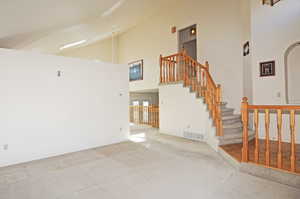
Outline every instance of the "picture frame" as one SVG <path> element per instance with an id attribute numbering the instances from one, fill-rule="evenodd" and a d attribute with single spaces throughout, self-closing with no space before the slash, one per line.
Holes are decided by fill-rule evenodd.
<path id="1" fill-rule="evenodd" d="M 275 76 L 275 61 L 268 61 L 266 62 L 261 62 L 260 65 L 260 77 L 264 77 Z"/>
<path id="2" fill-rule="evenodd" d="M 243 46 L 243 56 L 246 56 L 250 54 L 250 44 L 248 40 Z"/>
<path id="3" fill-rule="evenodd" d="M 265 5 L 265 4 L 273 6 L 277 3 L 281 1 L 282 0 L 261 0 L 263 1 L 263 5 Z"/>
<path id="4" fill-rule="evenodd" d="M 130 82 L 134 81 L 143 80 L 143 59 L 141 60 L 139 60 L 132 62 L 129 63 L 129 80 Z"/>

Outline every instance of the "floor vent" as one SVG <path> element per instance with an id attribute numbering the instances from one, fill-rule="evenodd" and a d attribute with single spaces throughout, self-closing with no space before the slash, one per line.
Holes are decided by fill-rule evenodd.
<path id="1" fill-rule="evenodd" d="M 192 132 L 184 131 L 184 138 L 185 138 L 198 141 L 204 141 L 204 135 L 202 134 Z"/>

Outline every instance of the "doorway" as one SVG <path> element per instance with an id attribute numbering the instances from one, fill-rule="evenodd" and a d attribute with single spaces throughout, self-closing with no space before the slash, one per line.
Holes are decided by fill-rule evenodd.
<path id="1" fill-rule="evenodd" d="M 195 25 L 191 25 L 193 26 L 190 26 L 181 30 L 179 30 L 178 36 L 179 52 L 185 50 L 187 54 L 195 60 L 197 60 L 197 26 Z"/>
<path id="2" fill-rule="evenodd" d="M 300 71 L 300 42 L 298 42 L 289 47 L 286 53 L 285 58 L 285 64 L 286 80 L 285 78 L 286 86 L 286 93 L 287 103 L 290 104 L 300 104 L 300 94 L 299 89 L 300 81 L 299 77 Z"/>

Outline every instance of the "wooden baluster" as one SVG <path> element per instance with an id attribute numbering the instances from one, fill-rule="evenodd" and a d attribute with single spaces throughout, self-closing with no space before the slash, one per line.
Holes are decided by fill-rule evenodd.
<path id="1" fill-rule="evenodd" d="M 160 108 L 156 107 L 156 128 L 159 128 L 159 109 Z"/>
<path id="2" fill-rule="evenodd" d="M 153 112 L 153 108 L 152 104 L 150 108 L 150 112 L 151 118 L 150 125 L 153 126 L 155 118 L 154 117 Z"/>
<path id="3" fill-rule="evenodd" d="M 198 63 L 194 62 L 194 83 L 195 85 L 194 86 L 196 94 L 197 94 L 197 82 L 198 84 L 197 75 L 197 64 Z"/>
<path id="4" fill-rule="evenodd" d="M 159 121 L 158 112 L 158 107 L 155 107 L 155 112 L 156 118 L 155 127 L 158 128 L 158 119 Z"/>
<path id="5" fill-rule="evenodd" d="M 296 170 L 296 153 L 295 149 L 296 151 L 295 144 L 295 110 L 291 110 L 290 113 L 290 123 L 291 139 L 291 151 L 290 158 L 291 166 L 290 170 L 293 172 L 297 171 Z"/>
<path id="6" fill-rule="evenodd" d="M 172 62 L 172 57 L 170 57 L 169 60 L 169 64 L 170 68 L 169 73 L 170 78 L 169 82 L 172 82 L 173 81 L 172 68 L 173 63 Z"/>
<path id="7" fill-rule="evenodd" d="M 167 83 L 168 81 L 168 63 L 167 59 L 164 59 L 164 83 Z"/>
<path id="8" fill-rule="evenodd" d="M 166 61 L 167 67 L 167 81 L 169 84 L 170 80 L 170 62 L 169 57 Z"/>
<path id="9" fill-rule="evenodd" d="M 178 81 L 178 74 L 177 61 L 177 54 L 174 58 L 174 81 Z"/>
<path id="10" fill-rule="evenodd" d="M 167 77 L 168 77 L 167 73 L 168 69 L 167 66 L 167 62 L 165 58 L 163 61 L 164 65 L 163 63 L 163 68 L 164 72 L 163 70 L 164 79 L 164 83 L 166 83 L 168 81 Z"/>
<path id="11" fill-rule="evenodd" d="M 187 85 L 190 86 L 190 61 L 188 58 L 187 65 L 187 70 L 188 68 L 187 75 Z"/>
<path id="12" fill-rule="evenodd" d="M 200 76 L 200 72 L 201 70 L 199 65 L 197 65 L 197 96 L 200 97 L 201 95 L 201 84 L 200 80 L 201 80 Z"/>
<path id="13" fill-rule="evenodd" d="M 245 97 L 244 96 L 242 103 L 241 110 L 242 114 L 243 130 L 243 139 L 242 156 L 242 161 L 244 162 L 248 162 L 249 158 L 249 152 L 248 145 L 249 147 L 248 138 L 248 99 Z"/>
<path id="14" fill-rule="evenodd" d="M 147 106 L 147 123 L 150 124 L 151 123 L 150 118 L 151 113 L 150 112 L 150 106 Z"/>
<path id="15" fill-rule="evenodd" d="M 162 66 L 163 68 L 162 63 L 162 56 L 161 54 L 159 59 L 160 67 L 160 83 L 164 82 L 163 81 L 163 77 L 162 79 L 163 75 L 162 77 L 163 73 L 162 70 L 163 72 Z"/>
<path id="16" fill-rule="evenodd" d="M 212 118 L 215 124 L 216 124 L 216 97 L 215 93 L 216 94 L 214 89 L 212 86 L 211 95 L 212 108 L 211 106 L 212 112 Z"/>
<path id="17" fill-rule="evenodd" d="M 180 62 L 181 56 L 180 53 L 177 57 L 177 81 L 181 81 L 182 80 L 181 77 L 181 63 Z"/>
<path id="18" fill-rule="evenodd" d="M 153 124 L 155 128 L 156 126 L 157 117 L 156 112 L 156 107 L 154 107 L 153 110 L 154 115 L 155 119 L 154 120 L 154 124 Z"/>
<path id="19" fill-rule="evenodd" d="M 170 82 L 173 82 L 173 57 L 170 57 Z"/>
<path id="20" fill-rule="evenodd" d="M 151 104 L 148 108 L 148 124 L 151 125 L 152 123 L 152 106 Z"/>
<path id="21" fill-rule="evenodd" d="M 217 120 L 218 126 L 218 134 L 219 136 L 223 136 L 224 135 L 223 132 L 222 116 L 222 112 L 221 108 L 222 104 L 222 91 L 220 83 L 217 87 L 217 118 L 218 122 Z"/>
<path id="22" fill-rule="evenodd" d="M 159 110 L 160 110 L 158 106 L 157 108 L 157 126 L 159 129 L 160 125 L 160 120 L 159 117 L 160 119 Z"/>
<path id="23" fill-rule="evenodd" d="M 161 75 L 162 83 L 166 82 L 165 81 L 165 70 L 164 61 L 162 57 L 161 63 L 162 67 L 161 65 Z"/>
<path id="24" fill-rule="evenodd" d="M 156 108 L 154 105 L 153 110 L 154 119 L 153 123 L 153 127 L 156 128 L 156 119 L 157 121 L 156 114 Z"/>
<path id="25" fill-rule="evenodd" d="M 210 110 L 209 97 L 209 87 L 208 89 L 209 85 L 207 83 L 205 93 L 205 101 L 208 107 L 209 112 Z"/>
<path id="26" fill-rule="evenodd" d="M 255 109 L 254 112 L 254 118 L 255 134 L 255 146 L 254 157 L 254 161 L 257 163 L 259 163 L 259 149 L 260 151 L 259 144 L 259 134 L 258 130 L 259 124 L 259 113 L 258 109 Z"/>
<path id="27" fill-rule="evenodd" d="M 184 86 L 187 86 L 187 71 L 188 73 L 187 68 L 187 60 L 185 56 L 183 57 L 184 61 L 183 64 L 184 62 L 184 68 L 183 66 L 184 70 Z"/>
<path id="28" fill-rule="evenodd" d="M 175 74 L 176 78 L 176 81 L 179 81 L 180 78 L 179 73 L 179 55 L 176 55 L 175 60 L 175 72 L 176 76 Z"/>
<path id="29" fill-rule="evenodd" d="M 201 83 L 202 81 L 201 86 L 201 96 L 204 97 L 205 95 L 205 70 L 204 69 L 200 70 L 202 71 L 202 76 Z"/>
<path id="30" fill-rule="evenodd" d="M 192 91 L 195 91 L 195 79 L 194 74 L 195 66 L 195 62 L 193 61 L 191 61 L 191 66 L 192 72 L 191 76 L 192 80 Z"/>
<path id="31" fill-rule="evenodd" d="M 188 75 L 189 82 L 189 86 L 192 86 L 192 61 L 193 60 L 189 59 L 189 77 Z"/>
<path id="32" fill-rule="evenodd" d="M 184 63 L 184 59 L 183 54 L 180 54 L 179 59 L 179 64 L 180 72 L 181 76 L 180 74 L 180 80 L 183 81 L 184 81 L 184 71 L 185 73 L 184 66 L 185 66 Z"/>
<path id="33" fill-rule="evenodd" d="M 269 132 L 270 126 L 270 113 L 269 109 L 266 109 L 265 112 L 265 130 L 266 134 L 265 147 L 265 164 L 266 166 L 270 166 L 270 130 Z"/>
<path id="34" fill-rule="evenodd" d="M 173 56 L 172 59 L 172 81 L 173 83 L 176 79 L 175 74 L 175 56 Z"/>
<path id="35" fill-rule="evenodd" d="M 282 110 L 278 109 L 280 110 L 277 110 L 277 121 L 278 137 L 278 147 L 277 162 L 277 166 L 280 170 L 281 169 L 283 164 L 282 159 Z"/>

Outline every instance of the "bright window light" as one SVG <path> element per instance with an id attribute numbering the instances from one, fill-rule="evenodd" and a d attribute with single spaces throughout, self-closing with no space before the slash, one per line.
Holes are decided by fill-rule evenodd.
<path id="1" fill-rule="evenodd" d="M 65 45 L 60 48 L 60 50 L 66 49 L 72 47 L 82 44 L 88 41 L 85 40 L 82 40 L 80 41 L 68 44 Z"/>

